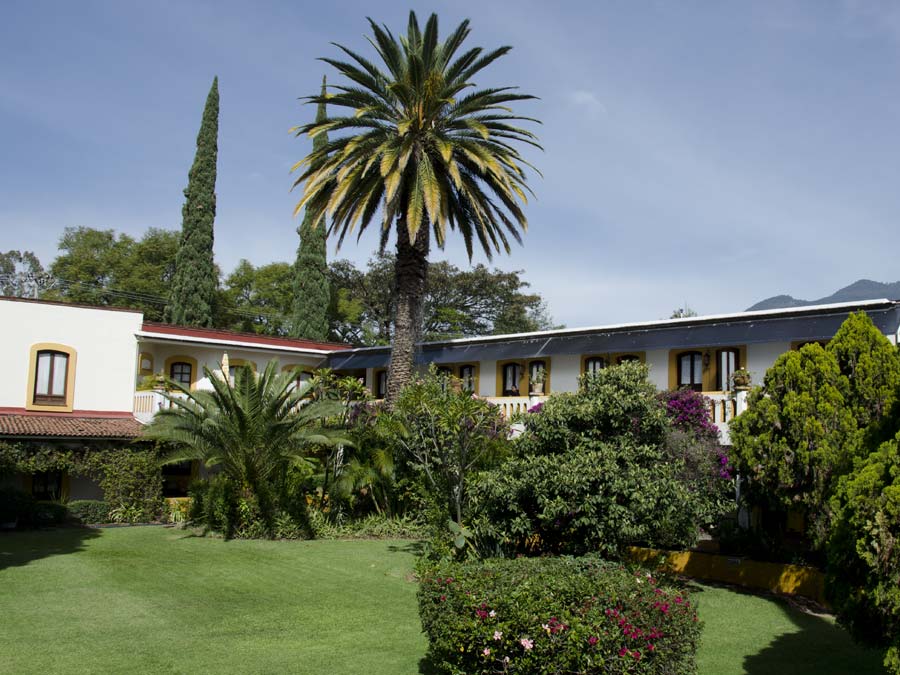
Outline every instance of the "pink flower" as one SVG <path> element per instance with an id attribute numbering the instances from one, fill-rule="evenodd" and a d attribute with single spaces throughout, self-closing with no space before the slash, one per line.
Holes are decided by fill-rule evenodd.
<path id="1" fill-rule="evenodd" d="M 522 647 L 527 651 L 532 649 L 534 645 L 533 640 L 526 638 L 521 638 L 519 641 Z"/>
<path id="2" fill-rule="evenodd" d="M 487 647 L 485 649 L 484 647 L 483 654 L 485 656 L 489 656 L 491 653 L 491 649 Z"/>
<path id="3" fill-rule="evenodd" d="M 623 657 L 628 654 L 628 650 L 626 647 L 622 647 L 617 654 L 621 657 Z"/>
<path id="4" fill-rule="evenodd" d="M 598 639 L 596 636 L 590 636 L 588 639 L 588 644 L 591 646 L 597 645 Z"/>
<path id="5" fill-rule="evenodd" d="M 493 640 L 497 641 L 501 640 L 503 635 L 501 631 L 495 631 L 493 635 Z"/>

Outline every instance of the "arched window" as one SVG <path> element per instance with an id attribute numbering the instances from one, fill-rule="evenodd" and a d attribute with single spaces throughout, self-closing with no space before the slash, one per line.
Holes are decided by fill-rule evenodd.
<path id="1" fill-rule="evenodd" d="M 683 352 L 678 355 L 678 387 L 692 389 L 695 391 L 702 391 L 702 356 L 699 351 Z"/>
<path id="2" fill-rule="evenodd" d="M 181 361 L 175 361 L 170 364 L 169 373 L 169 378 L 185 387 L 190 387 L 192 382 L 193 369 L 192 364 Z"/>
<path id="3" fill-rule="evenodd" d="M 502 372 L 503 396 L 517 396 L 521 395 L 519 389 L 519 384 L 522 377 L 522 369 L 520 364 L 516 363 L 508 363 L 503 366 Z"/>
<path id="4" fill-rule="evenodd" d="M 459 377 L 462 383 L 463 390 L 469 392 L 475 392 L 476 386 L 475 365 L 463 365 L 459 367 Z"/>
<path id="5" fill-rule="evenodd" d="M 57 405 L 62 406 L 66 405 L 69 362 L 69 355 L 63 352 L 52 350 L 42 350 L 37 352 L 35 371 L 35 380 L 33 396 L 33 403 L 40 405 Z"/>
<path id="6" fill-rule="evenodd" d="M 640 362 L 640 357 L 636 355 L 632 354 L 628 354 L 617 357 L 617 364 L 622 364 L 628 362 Z"/>
<path id="7" fill-rule="evenodd" d="M 605 358 L 601 357 L 590 357 L 584 360 L 584 374 L 595 374 L 607 367 L 607 362 Z"/>
<path id="8" fill-rule="evenodd" d="M 546 382 L 548 374 L 545 360 L 534 360 L 529 362 L 529 385 L 532 392 L 542 393 L 547 391 Z"/>
<path id="9" fill-rule="evenodd" d="M 727 349 L 718 350 L 717 355 L 717 389 L 721 391 L 730 390 L 732 376 L 737 369 L 740 368 L 738 349 L 729 348 Z"/>

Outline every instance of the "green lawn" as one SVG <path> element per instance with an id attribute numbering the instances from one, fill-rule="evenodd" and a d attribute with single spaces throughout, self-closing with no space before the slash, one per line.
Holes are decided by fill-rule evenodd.
<path id="1" fill-rule="evenodd" d="M 416 615 L 412 546 L 405 542 L 357 541 L 279 542 L 231 541 L 201 538 L 179 530 L 151 527 L 101 530 L 65 530 L 37 533 L 0 534 L 0 673 L 363 673 L 367 675 L 418 674 L 426 646 Z M 706 628 L 699 662 L 704 675 L 750 674 L 754 675 L 880 673 L 880 655 L 854 646 L 842 631 L 826 620 L 797 613 L 779 602 L 717 588 L 699 587 L 695 593 Z"/>

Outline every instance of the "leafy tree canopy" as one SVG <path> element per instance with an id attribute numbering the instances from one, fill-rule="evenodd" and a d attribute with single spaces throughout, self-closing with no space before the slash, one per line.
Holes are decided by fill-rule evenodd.
<path id="1" fill-rule="evenodd" d="M 108 230 L 79 227 L 65 229 L 59 243 L 60 254 L 52 263 L 49 269 L 52 284 L 41 296 L 46 299 L 103 306 L 133 307 L 142 311 L 148 320 L 161 320 L 174 268 L 174 261 L 180 235 L 174 231 L 150 228 L 140 240 Z"/>
<path id="2" fill-rule="evenodd" d="M 36 255 L 30 251 L 23 251 L 12 250 L 0 253 L 0 295 L 12 297 L 19 297 L 36 298 L 46 286 L 48 279 L 40 262 Z"/>

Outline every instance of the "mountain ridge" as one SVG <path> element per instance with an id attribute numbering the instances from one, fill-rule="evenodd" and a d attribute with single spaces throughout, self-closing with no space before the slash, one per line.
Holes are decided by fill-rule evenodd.
<path id="1" fill-rule="evenodd" d="M 884 298 L 895 300 L 900 300 L 900 281 L 891 283 L 885 283 L 864 279 L 860 279 L 827 296 L 814 300 L 808 300 L 798 299 L 786 294 L 778 295 L 765 299 L 749 307 L 746 311 L 751 311 L 798 307 L 814 305 L 857 301 Z"/>

